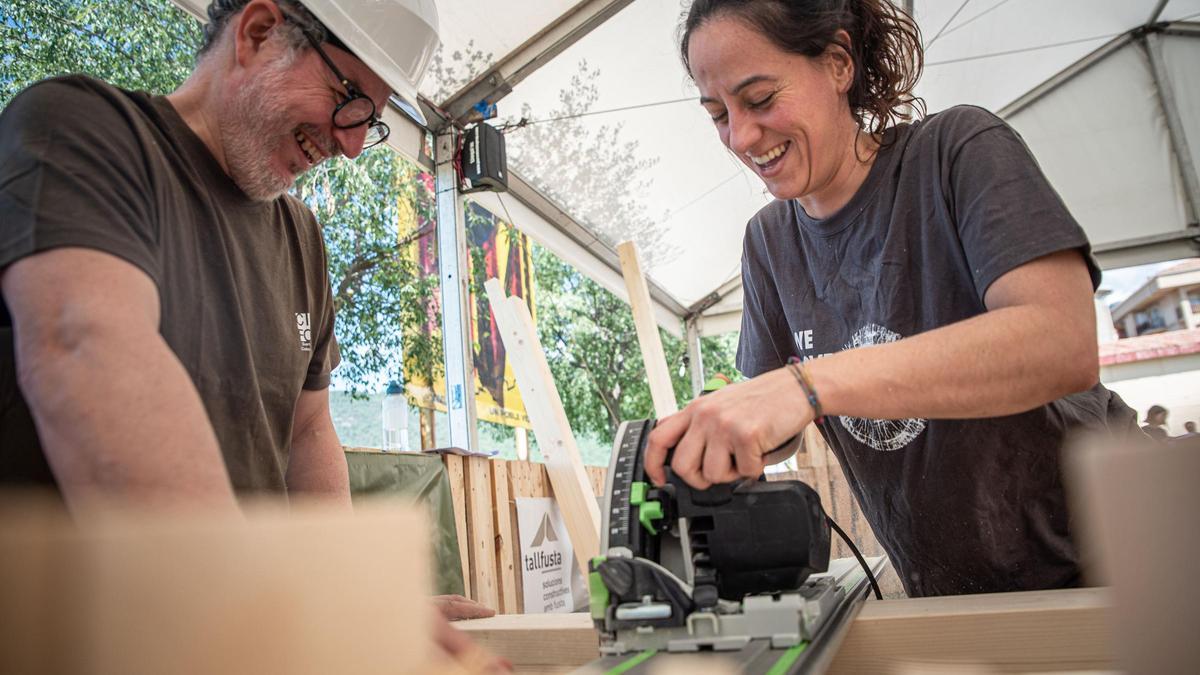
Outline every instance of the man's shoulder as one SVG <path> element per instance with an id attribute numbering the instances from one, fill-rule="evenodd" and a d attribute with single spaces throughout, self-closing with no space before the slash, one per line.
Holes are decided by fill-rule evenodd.
<path id="1" fill-rule="evenodd" d="M 291 192 L 287 192 L 277 198 L 277 205 L 295 220 L 300 223 L 317 228 L 319 231 L 320 226 L 316 215 L 303 200 Z"/>
<path id="2" fill-rule="evenodd" d="M 123 129 L 130 130 L 129 138 L 135 134 L 134 129 L 153 123 L 153 105 L 149 94 L 127 91 L 92 77 L 81 75 L 69 75 L 45 79 L 29 86 L 14 97 L 0 114 L 0 132 L 7 134 L 15 133 L 29 140 L 46 137 L 49 132 L 57 139 L 79 137 L 81 141 L 104 140 L 115 141 Z"/>
<path id="3" fill-rule="evenodd" d="M 14 97 L 6 109 L 16 106 L 35 107 L 46 114 L 71 114 L 84 118 L 94 113 L 96 104 L 124 105 L 134 94 L 103 81 L 86 75 L 65 75 L 45 79 L 28 86 Z"/>
<path id="4" fill-rule="evenodd" d="M 323 259 L 325 255 L 325 244 L 322 226 L 315 212 L 300 198 L 293 193 L 289 192 L 282 195 L 276 199 L 277 212 L 279 216 L 287 219 L 301 238 L 305 246 L 319 251 Z"/>

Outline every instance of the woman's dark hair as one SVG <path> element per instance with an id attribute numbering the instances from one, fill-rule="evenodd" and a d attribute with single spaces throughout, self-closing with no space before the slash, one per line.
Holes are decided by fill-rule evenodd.
<path id="1" fill-rule="evenodd" d="M 696 29 L 713 18 L 730 17 L 741 20 L 768 39 L 780 50 L 809 57 L 818 57 L 833 43 L 849 53 L 854 65 L 854 79 L 848 92 L 850 110 L 862 129 L 876 135 L 900 120 L 908 119 L 917 111 L 924 112 L 924 100 L 911 94 L 922 72 L 924 58 L 919 29 L 911 17 L 887 0 L 694 0 L 681 27 L 680 48 L 684 66 L 691 72 L 688 53 L 690 39 Z M 836 33 L 842 29 L 849 37 L 849 45 Z"/>

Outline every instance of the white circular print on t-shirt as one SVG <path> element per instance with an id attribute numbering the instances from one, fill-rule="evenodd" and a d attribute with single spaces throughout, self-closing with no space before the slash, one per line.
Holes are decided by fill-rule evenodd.
<path id="1" fill-rule="evenodd" d="M 877 451 L 893 451 L 905 447 L 924 431 L 927 423 L 925 419 L 916 418 L 893 420 L 880 420 L 841 416 L 839 421 L 855 439 Z M 843 349 L 850 349 L 872 345 L 885 344 L 899 340 L 902 336 L 880 325 L 871 323 L 863 326 L 854 334 Z"/>

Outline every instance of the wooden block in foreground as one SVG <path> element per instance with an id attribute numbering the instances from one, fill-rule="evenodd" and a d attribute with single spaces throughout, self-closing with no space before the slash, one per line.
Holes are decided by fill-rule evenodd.
<path id="1" fill-rule="evenodd" d="M 831 667 L 829 673 L 893 673 L 906 664 L 935 663 L 980 666 L 995 672 L 1034 672 L 1112 669 L 1113 655 L 1107 632 L 1110 608 L 1108 590 L 1095 588 L 867 602 L 851 627 Z M 504 616 L 455 623 L 484 647 L 512 661 L 518 672 L 565 672 L 598 658 L 598 638 L 588 613 Z"/>
<path id="2" fill-rule="evenodd" d="M 549 667 L 569 670 L 598 658 L 598 637 L 589 613 L 572 613 L 568 614 L 543 614 L 509 615 L 467 621 L 455 622 L 455 627 L 462 629 L 483 648 L 511 661 L 519 673 Z"/>
<path id="3" fill-rule="evenodd" d="M 287 674 L 434 672 L 430 605 L 426 526 L 422 515 L 410 509 L 377 506 L 353 516 L 309 510 L 300 505 L 241 517 L 113 512 L 77 530 L 63 517 L 45 515 L 23 503 L 0 505 L 0 668 L 0 672 L 108 674 Z"/>
<path id="4" fill-rule="evenodd" d="M 590 483 L 531 317 L 523 299 L 517 297 L 506 298 L 498 280 L 490 279 L 485 284 L 491 306 L 509 357 L 553 487 L 555 498 L 562 512 L 578 565 L 586 576 L 587 561 L 599 553 L 600 512 Z"/>
<path id="5" fill-rule="evenodd" d="M 1164 444 L 1107 437 L 1079 438 L 1065 454 L 1069 494 L 1073 499 L 1073 530 L 1083 534 L 1084 560 L 1093 565 L 1085 570 L 1085 577 L 1111 584 L 1115 606 L 1112 634 L 1121 668 L 1132 673 L 1200 673 L 1200 643 L 1195 632 L 1200 620 L 1200 587 L 1194 581 L 1196 561 L 1200 559 L 1200 529 L 1197 525 L 1200 501 L 1195 479 L 1200 475 L 1200 437 Z"/>
<path id="6" fill-rule="evenodd" d="M 662 418 L 677 412 L 678 406 L 665 357 L 657 324 L 654 318 L 649 292 L 636 245 L 631 241 L 624 241 L 617 247 L 639 342 L 657 417 Z"/>
<path id="7" fill-rule="evenodd" d="M 957 663 L 983 666 L 992 672 L 1033 672 L 1112 669 L 1114 652 L 1109 638 L 1108 625 L 1111 603 L 1107 589 L 1089 588 L 868 602 L 850 629 L 830 669 L 829 673 L 866 674 L 895 672 L 898 663 Z"/>

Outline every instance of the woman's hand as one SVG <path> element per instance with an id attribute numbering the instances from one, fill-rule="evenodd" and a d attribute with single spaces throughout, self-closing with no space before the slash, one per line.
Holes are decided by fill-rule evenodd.
<path id="1" fill-rule="evenodd" d="M 702 490 L 714 484 L 733 482 L 741 478 L 759 477 L 764 469 L 763 457 L 802 431 L 813 420 L 813 412 L 793 374 L 784 367 L 727 387 L 696 399 L 681 411 L 660 421 L 648 438 L 644 456 L 644 467 L 649 478 L 659 486 L 665 482 L 664 464 L 669 449 L 675 448 L 670 465 L 673 471 L 691 486 Z"/>

